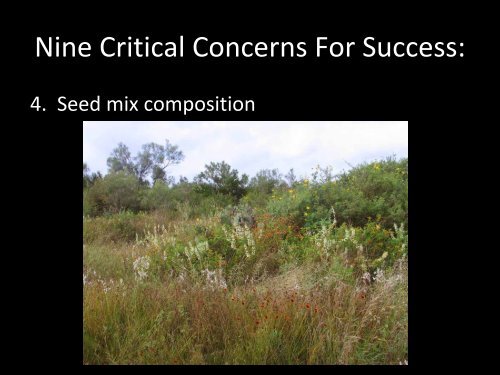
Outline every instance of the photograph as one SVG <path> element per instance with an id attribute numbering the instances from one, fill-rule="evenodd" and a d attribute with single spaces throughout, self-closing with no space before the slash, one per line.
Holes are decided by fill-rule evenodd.
<path id="1" fill-rule="evenodd" d="M 82 257 L 83 365 L 408 365 L 408 121 L 83 121 L 83 252 Z"/>

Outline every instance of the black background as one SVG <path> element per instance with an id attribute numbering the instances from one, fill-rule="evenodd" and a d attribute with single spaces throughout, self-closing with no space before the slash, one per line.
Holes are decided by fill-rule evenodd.
<path id="1" fill-rule="evenodd" d="M 25 159 L 28 169 L 11 165 L 15 177 L 14 193 L 24 206 L 17 210 L 14 228 L 20 232 L 13 249 L 15 282 L 10 299 L 15 306 L 14 313 L 20 322 L 13 346 L 20 358 L 34 364 L 82 365 L 82 195 L 81 190 L 82 120 L 388 120 L 409 121 L 410 195 L 410 367 L 447 362 L 445 348 L 458 339 L 458 332 L 449 322 L 449 312 L 457 309 L 456 293 L 449 289 L 450 249 L 441 230 L 460 219 L 461 208 L 448 198 L 457 188 L 457 177 L 469 162 L 460 158 L 461 150 L 474 141 L 474 135 L 462 131 L 460 125 L 468 123 L 473 114 L 472 102 L 476 92 L 472 62 L 480 54 L 462 15 L 447 14 L 439 15 L 427 10 L 410 22 L 408 10 L 398 16 L 370 13 L 362 20 L 357 12 L 346 13 L 318 9 L 314 16 L 302 14 L 295 17 L 265 18 L 263 12 L 246 22 L 240 19 L 241 13 L 216 20 L 207 14 L 203 22 L 187 22 L 188 12 L 179 20 L 175 14 L 139 25 L 138 18 L 114 27 L 110 22 L 96 23 L 89 17 L 84 23 L 61 26 L 41 21 L 16 36 L 12 52 L 15 67 L 7 73 L 17 86 L 12 107 L 23 122 L 14 121 L 14 137 L 8 137 L 7 154 Z M 186 52 L 191 48 L 189 42 L 202 35 L 217 41 L 307 41 L 309 57 L 298 59 L 265 58 L 209 59 L 195 58 L 189 53 L 182 59 L 104 59 L 97 53 L 100 38 L 111 35 L 124 40 L 129 35 L 164 41 L 174 40 L 184 34 Z M 63 96 L 74 99 L 93 99 L 97 94 L 102 97 L 159 98 L 211 98 L 217 95 L 247 98 L 255 100 L 255 112 L 193 112 L 185 117 L 180 113 L 130 113 L 56 112 L 57 98 Z M 373 36 L 382 41 L 463 41 L 464 58 L 361 58 L 359 53 L 349 59 L 313 58 L 316 36 L 326 36 L 332 41 L 355 41 L 359 47 L 364 37 Z M 93 45 L 93 58 L 35 58 L 35 37 L 50 35 L 66 40 L 87 41 Z M 35 112 L 29 105 L 39 95 L 46 112 Z"/>

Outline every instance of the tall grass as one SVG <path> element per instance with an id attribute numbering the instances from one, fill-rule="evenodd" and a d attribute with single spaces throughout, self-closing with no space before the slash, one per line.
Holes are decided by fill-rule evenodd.
<path id="1" fill-rule="evenodd" d="M 400 226 L 389 230 L 372 221 L 363 227 L 337 226 L 334 219 L 314 229 L 302 230 L 293 226 L 286 216 L 260 215 L 252 227 L 227 220 L 221 211 L 204 217 L 167 219 L 159 214 L 122 214 L 84 220 L 84 364 L 398 364 L 407 360 L 408 304 L 407 268 L 406 255 L 408 250 L 406 230 Z"/>

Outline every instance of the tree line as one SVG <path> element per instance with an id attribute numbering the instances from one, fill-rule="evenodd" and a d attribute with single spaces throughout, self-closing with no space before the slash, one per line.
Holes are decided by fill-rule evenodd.
<path id="1" fill-rule="evenodd" d="M 121 143 L 113 149 L 107 160 L 108 173 L 91 172 L 83 162 L 83 210 L 85 216 L 96 216 L 127 211 L 133 212 L 159 210 L 174 212 L 189 211 L 190 215 L 197 216 L 210 212 L 214 209 L 243 204 L 256 208 L 264 208 L 268 212 L 291 217 L 299 225 L 313 224 L 329 217 L 332 207 L 337 213 L 337 219 L 355 225 L 364 225 L 367 221 L 377 219 L 388 226 L 407 222 L 408 192 L 408 158 L 398 160 L 394 157 L 389 157 L 385 160 L 353 166 L 349 171 L 334 175 L 331 167 L 315 167 L 309 179 L 297 177 L 292 168 L 284 175 L 277 169 L 265 169 L 258 172 L 252 177 L 240 172 L 224 161 L 208 163 L 191 181 L 182 175 L 175 179 L 168 168 L 183 162 L 185 154 L 167 139 L 164 144 L 150 143 L 144 144 L 134 156 L 125 144 Z"/>
<path id="2" fill-rule="evenodd" d="M 84 161 L 83 166 L 83 185 L 87 214 L 95 215 L 123 210 L 132 210 L 160 208 L 166 205 L 168 199 L 175 196 L 175 191 L 193 194 L 203 196 L 219 197 L 221 201 L 236 203 L 252 188 L 263 194 L 268 194 L 274 189 L 280 186 L 287 186 L 297 180 L 292 169 L 284 178 L 277 169 L 259 171 L 252 179 L 246 174 L 241 174 L 224 161 L 218 162 L 209 162 L 203 171 L 196 175 L 191 182 L 185 177 L 181 175 L 177 180 L 169 173 L 169 167 L 179 164 L 184 160 L 185 156 L 182 150 L 167 139 L 163 145 L 155 143 L 148 143 L 143 145 L 134 157 L 126 144 L 120 143 L 113 149 L 107 160 L 108 171 L 104 176 L 99 172 L 91 172 Z"/>

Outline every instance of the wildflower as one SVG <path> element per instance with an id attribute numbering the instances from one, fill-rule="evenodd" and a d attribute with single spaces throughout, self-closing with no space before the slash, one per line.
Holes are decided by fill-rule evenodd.
<path id="1" fill-rule="evenodd" d="M 369 272 L 365 272 L 362 277 L 361 279 L 364 284 L 366 285 L 370 285 L 372 280 L 371 274 Z"/>
<path id="2" fill-rule="evenodd" d="M 256 325 L 259 325 L 260 324 L 259 320 L 257 320 L 255 321 Z"/>
<path id="3" fill-rule="evenodd" d="M 206 283 L 212 290 L 219 289 L 225 289 L 227 292 L 227 285 L 225 279 L 223 275 L 223 271 L 222 269 L 218 269 L 213 271 L 208 270 L 210 269 L 206 269 L 200 272 L 206 276 Z"/>
<path id="4" fill-rule="evenodd" d="M 136 259 L 133 263 L 133 268 L 136 273 L 136 280 L 140 281 L 144 280 L 147 276 L 148 274 L 148 270 L 150 266 L 150 260 L 149 256 L 145 255 L 147 256 L 140 257 Z"/>
<path id="5" fill-rule="evenodd" d="M 305 305 L 306 309 L 310 309 L 310 304 L 307 304 Z"/>
<path id="6" fill-rule="evenodd" d="M 189 247 L 185 249 L 185 253 L 190 261 L 193 256 L 197 256 L 196 257 L 200 262 L 202 259 L 202 255 L 209 251 L 209 246 L 208 241 L 198 242 L 196 240 L 196 244 L 194 246 L 190 241 L 189 243 Z"/>

